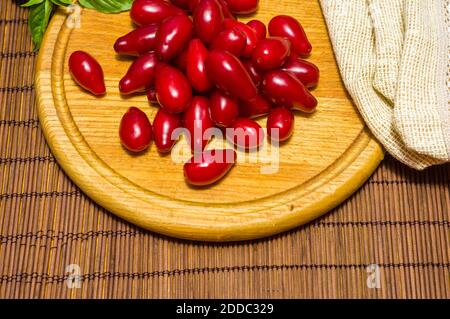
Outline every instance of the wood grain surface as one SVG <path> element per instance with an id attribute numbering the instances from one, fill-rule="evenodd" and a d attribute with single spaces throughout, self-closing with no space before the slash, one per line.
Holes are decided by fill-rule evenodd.
<path id="1" fill-rule="evenodd" d="M 314 47 L 310 60 L 320 66 L 322 78 L 319 86 L 314 92 L 319 101 L 318 111 L 309 117 L 296 113 L 296 129 L 293 138 L 279 148 L 279 171 L 275 174 L 261 174 L 261 168 L 267 166 L 268 155 L 261 152 L 254 154 L 239 153 L 238 164 L 222 182 L 211 187 L 201 189 L 188 187 L 183 178 L 182 163 L 175 163 L 170 156 L 160 157 L 154 145 L 147 153 L 133 157 L 121 147 L 118 135 L 119 120 L 129 106 L 139 106 L 153 119 L 157 107 L 149 105 L 145 96 L 122 97 L 117 88 L 119 82 L 132 60 L 116 56 L 111 46 L 117 37 L 130 31 L 132 27 L 128 14 L 104 15 L 88 10 L 82 11 L 81 28 L 71 29 L 66 26 L 64 13 L 58 12 L 53 18 L 39 54 L 36 81 L 39 118 L 48 143 L 59 163 L 71 179 L 92 199 L 115 214 L 146 229 L 180 238 L 210 241 L 230 241 L 260 238 L 281 232 L 315 219 L 340 203 L 356 190 L 372 173 L 383 158 L 383 151 L 364 126 L 341 81 L 318 2 L 289 0 L 277 2 L 262 1 L 257 17 L 266 22 L 275 14 L 288 13 L 297 17 L 303 24 Z M 79 89 L 68 73 L 67 61 L 71 52 L 81 49 L 89 51 L 104 67 L 108 94 L 101 98 L 96 98 Z M 179 154 L 188 155 L 186 142 L 180 141 L 177 146 Z M 212 145 L 221 145 L 222 141 L 216 139 Z"/>

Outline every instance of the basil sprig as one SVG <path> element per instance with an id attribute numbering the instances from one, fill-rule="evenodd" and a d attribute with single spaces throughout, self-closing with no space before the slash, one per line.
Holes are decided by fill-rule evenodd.
<path id="1" fill-rule="evenodd" d="M 116 13 L 130 10 L 133 0 L 78 0 L 79 4 L 83 7 L 97 10 L 97 11 L 105 13 Z"/>
<path id="2" fill-rule="evenodd" d="M 49 22 L 50 17 L 56 6 L 67 6 L 77 2 L 82 7 L 99 11 L 105 13 L 116 13 L 130 10 L 133 0 L 80 0 L 76 1 L 68 0 L 30 0 L 21 6 L 26 7 L 30 7 L 29 18 L 29 27 L 31 32 L 34 45 L 36 50 L 40 47 L 44 34 Z"/>
<path id="3" fill-rule="evenodd" d="M 33 43 L 34 43 L 35 49 L 38 49 L 43 38 L 43 36 L 48 24 L 50 16 L 53 10 L 53 3 L 48 0 L 43 0 L 38 4 L 32 5 L 29 14 L 29 26 L 31 31 Z"/>

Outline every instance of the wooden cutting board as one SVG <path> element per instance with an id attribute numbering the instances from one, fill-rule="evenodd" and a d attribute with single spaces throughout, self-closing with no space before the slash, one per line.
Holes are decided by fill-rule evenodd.
<path id="1" fill-rule="evenodd" d="M 296 129 L 293 137 L 279 148 L 279 172 L 263 175 L 260 168 L 277 166 L 269 160 L 276 155 L 276 149 L 268 146 L 258 153 L 239 153 L 238 164 L 223 181 L 209 188 L 191 188 L 184 181 L 182 160 L 190 157 L 189 148 L 184 140 L 177 142 L 176 157 L 159 155 L 154 144 L 146 154 L 132 156 L 121 147 L 118 131 L 121 118 L 129 106 L 139 106 L 152 120 L 158 107 L 149 105 L 144 95 L 122 97 L 118 90 L 118 83 L 130 64 L 130 59 L 116 56 L 112 48 L 117 37 L 130 31 L 132 26 L 128 13 L 117 15 L 105 15 L 89 10 L 82 11 L 80 28 L 70 29 L 65 22 L 66 16 L 61 10 L 54 15 L 40 51 L 36 79 L 39 115 L 46 139 L 59 163 L 71 179 L 92 199 L 113 213 L 130 222 L 152 231 L 180 238 L 210 241 L 229 241 L 254 239 L 279 233 L 313 220 L 336 206 L 357 190 L 372 173 L 383 158 L 382 148 L 373 138 L 359 116 L 341 81 L 318 1 L 305 0 L 263 1 L 256 17 L 266 22 L 276 14 L 291 14 L 302 22 L 314 47 L 310 60 L 317 64 L 321 71 L 321 81 L 314 93 L 319 101 L 318 110 L 312 115 L 296 114 Z M 74 50 L 86 50 L 103 65 L 107 87 L 107 96 L 97 98 L 80 89 L 71 78 L 68 71 L 68 57 Z M 224 142 L 217 138 L 212 144 L 219 147 Z M 265 126 L 265 119 L 261 119 L 259 123 Z"/>

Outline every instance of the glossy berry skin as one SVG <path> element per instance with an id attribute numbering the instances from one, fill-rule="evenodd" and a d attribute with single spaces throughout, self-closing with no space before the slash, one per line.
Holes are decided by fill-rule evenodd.
<path id="1" fill-rule="evenodd" d="M 150 87 L 147 91 L 146 93 L 148 101 L 151 103 L 158 103 L 157 98 L 156 89 L 154 87 Z"/>
<path id="2" fill-rule="evenodd" d="M 184 11 L 177 7 L 163 0 L 135 0 L 132 5 L 130 12 L 130 16 L 134 23 L 140 26 L 148 25 L 153 24 L 158 24 L 162 22 L 167 18 L 176 15 L 184 15 Z"/>
<path id="3" fill-rule="evenodd" d="M 194 27 L 195 32 L 197 37 L 205 43 L 211 43 L 214 38 L 222 31 L 224 18 L 221 7 L 217 0 L 201 0 L 196 7 L 193 15 Z"/>
<path id="4" fill-rule="evenodd" d="M 233 19 L 225 19 L 224 22 L 224 28 L 227 29 L 236 28 L 240 30 L 246 37 L 246 46 L 243 53 L 241 54 L 245 57 L 251 57 L 252 53 L 256 46 L 258 42 L 258 38 L 255 31 L 250 27 L 246 24 Z"/>
<path id="5" fill-rule="evenodd" d="M 237 98 L 245 100 L 252 100 L 257 94 L 257 89 L 250 76 L 247 71 L 238 58 L 228 52 L 219 50 L 212 50 L 210 53 L 206 61 L 206 66 L 209 77 L 218 88 L 227 93 Z"/>
<path id="6" fill-rule="evenodd" d="M 226 1 L 231 12 L 235 13 L 236 14 L 249 14 L 255 12 L 257 9 L 259 4 L 259 0 L 224 0 Z"/>
<path id="7" fill-rule="evenodd" d="M 309 56 L 312 50 L 312 47 L 301 24 L 297 20 L 292 17 L 285 15 L 280 15 L 273 18 L 270 22 L 268 27 L 270 36 L 284 37 L 291 41 L 292 46 L 291 47 L 292 51 L 299 55 L 303 57 Z"/>
<path id="8" fill-rule="evenodd" d="M 201 0 L 188 0 L 188 7 L 191 12 L 194 12 L 196 8 L 200 1 Z"/>
<path id="9" fill-rule="evenodd" d="M 156 70 L 156 89 L 158 102 L 164 110 L 170 113 L 180 113 L 186 110 L 189 106 L 192 96 L 192 90 L 188 80 L 181 71 L 165 63 L 159 63 Z"/>
<path id="10" fill-rule="evenodd" d="M 231 149 L 226 149 L 224 150 L 209 150 L 194 156 L 184 165 L 184 174 L 186 182 L 195 186 L 206 186 L 215 183 L 224 177 L 229 172 L 236 162 L 237 156 L 236 152 Z"/>
<path id="11" fill-rule="evenodd" d="M 190 42 L 187 53 L 186 68 L 186 74 L 192 86 L 196 91 L 200 92 L 204 92 L 209 90 L 213 87 L 213 83 L 210 80 L 206 72 L 206 68 L 205 63 L 208 56 L 208 51 L 200 39 L 194 39 Z"/>
<path id="12" fill-rule="evenodd" d="M 259 40 L 265 39 L 267 34 L 267 29 L 265 24 L 259 20 L 255 19 L 248 22 L 247 23 L 248 26 L 252 28 L 255 32 Z"/>
<path id="13" fill-rule="evenodd" d="M 166 112 L 164 109 L 160 108 L 157 113 L 154 119 L 153 124 L 153 136 L 155 144 L 157 148 L 160 153 L 169 153 L 177 141 L 172 139 L 172 134 L 175 129 L 182 127 L 182 120 L 180 114 L 174 114 Z"/>
<path id="14" fill-rule="evenodd" d="M 290 52 L 290 41 L 284 38 L 276 37 L 269 37 L 269 38 L 260 40 L 254 51 L 253 50 L 252 59 L 256 67 L 261 70 L 270 70 L 278 68 L 282 66 L 285 62 L 289 56 Z"/>
<path id="15" fill-rule="evenodd" d="M 122 118 L 119 130 L 119 133 L 122 145 L 127 149 L 132 152 L 141 152 L 148 148 L 152 139 L 152 126 L 146 114 L 137 107 L 130 107 L 128 111 L 124 115 Z"/>
<path id="16" fill-rule="evenodd" d="M 200 96 L 195 96 L 192 100 L 188 108 L 183 115 L 183 124 L 185 128 L 189 131 L 190 135 L 191 148 L 194 153 L 202 152 L 208 143 L 210 139 L 204 138 L 205 131 L 214 126 L 214 124 L 210 116 L 210 102 L 207 98 Z"/>
<path id="17" fill-rule="evenodd" d="M 310 113 L 314 111 L 317 105 L 317 100 L 298 79 L 291 74 L 287 72 L 279 70 L 267 72 L 264 78 L 262 89 L 266 97 L 268 97 L 277 106 L 283 106 L 289 108 L 291 108 L 305 112 Z"/>
<path id="18" fill-rule="evenodd" d="M 263 76 L 264 76 L 263 72 L 257 68 L 252 60 L 253 59 L 244 59 L 246 60 L 242 60 L 242 62 L 247 71 L 251 77 L 255 85 L 259 88 L 261 85 L 263 80 Z"/>
<path id="19" fill-rule="evenodd" d="M 233 28 L 224 30 L 217 35 L 211 44 L 210 49 L 213 50 L 222 50 L 227 51 L 236 56 L 236 57 L 240 57 L 244 51 L 246 47 L 246 36 L 237 28 Z"/>
<path id="20" fill-rule="evenodd" d="M 251 101 L 240 101 L 239 106 L 239 113 L 241 117 L 251 118 L 255 118 L 266 115 L 269 113 L 272 107 L 272 103 L 263 96 L 259 95 Z"/>
<path id="21" fill-rule="evenodd" d="M 138 56 L 154 50 L 156 45 L 156 35 L 160 25 L 155 24 L 151 24 L 151 25 L 140 27 L 121 37 L 117 39 L 114 45 L 115 51 L 119 54 L 125 55 Z"/>
<path id="22" fill-rule="evenodd" d="M 227 139 L 232 142 L 239 148 L 245 150 L 254 150 L 260 147 L 264 140 L 264 132 L 260 125 L 252 119 L 244 118 L 239 118 L 235 120 L 231 128 L 234 130 L 226 129 Z"/>
<path id="23" fill-rule="evenodd" d="M 238 117 L 239 113 L 239 108 L 238 101 L 227 95 L 219 90 L 215 90 L 210 96 L 211 106 L 210 108 L 211 118 L 215 124 L 220 127 L 227 127 L 231 126 Z"/>
<path id="24" fill-rule="evenodd" d="M 106 93 L 104 78 L 104 74 L 102 69 L 100 65 L 92 56 L 87 53 L 83 51 L 76 51 L 71 54 L 69 61 L 69 70 L 73 78 L 81 87 L 95 95 L 102 95 Z"/>
<path id="25" fill-rule="evenodd" d="M 224 18 L 230 18 L 235 19 L 234 15 L 233 15 L 229 9 L 227 4 L 225 0 L 217 0 L 221 8 Z M 195 10 L 200 1 L 201 0 L 187 0 L 188 4 L 188 8 L 191 12 L 195 12 Z"/>
<path id="26" fill-rule="evenodd" d="M 295 76 L 299 80 L 308 88 L 313 88 L 317 86 L 319 81 L 320 76 L 320 72 L 318 67 L 312 63 L 304 60 L 300 58 L 295 55 L 291 55 L 285 64 L 283 65 L 282 70 L 289 72 Z"/>
<path id="27" fill-rule="evenodd" d="M 184 50 L 193 36 L 193 25 L 191 20 L 186 15 L 177 15 L 168 18 L 161 24 L 156 37 L 156 45 L 155 49 L 158 58 L 163 61 L 170 61 Z"/>
<path id="28" fill-rule="evenodd" d="M 267 121 L 267 132 L 270 138 L 274 141 L 278 141 L 283 142 L 290 138 L 292 134 L 294 129 L 295 119 L 293 113 L 289 110 L 283 107 L 279 107 L 272 110 L 269 115 Z M 278 129 L 278 132 L 271 130 L 273 129 Z"/>
<path id="29" fill-rule="evenodd" d="M 122 94 L 129 94 L 137 92 L 144 92 L 149 88 L 154 85 L 155 77 L 155 71 L 157 63 L 157 59 L 154 53 L 152 52 L 143 55 L 139 57 L 132 63 L 125 76 L 120 80 L 119 85 L 119 89 Z"/>
<path id="30" fill-rule="evenodd" d="M 186 9 L 184 10 L 188 10 L 190 9 L 190 5 L 192 1 L 193 0 L 170 0 L 171 3 L 179 8 Z"/>
<path id="31" fill-rule="evenodd" d="M 235 18 L 235 17 L 231 11 L 230 10 L 226 1 L 227 0 L 218 0 L 219 3 L 221 7 L 224 18 L 236 19 Z"/>

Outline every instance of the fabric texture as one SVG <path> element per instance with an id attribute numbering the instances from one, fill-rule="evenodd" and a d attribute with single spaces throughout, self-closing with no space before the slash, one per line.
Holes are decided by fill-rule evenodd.
<path id="1" fill-rule="evenodd" d="M 320 0 L 343 80 L 362 116 L 373 133 L 390 153 L 400 161 L 415 169 L 420 169 L 450 161 L 450 18 L 450 0 Z"/>

